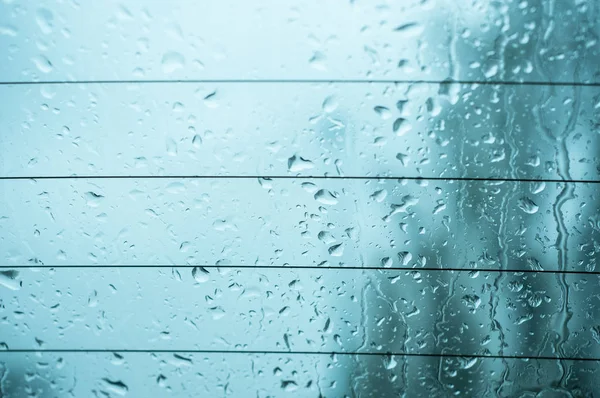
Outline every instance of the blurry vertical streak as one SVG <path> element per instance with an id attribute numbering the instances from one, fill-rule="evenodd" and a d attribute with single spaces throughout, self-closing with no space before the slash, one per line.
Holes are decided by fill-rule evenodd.
<path id="1" fill-rule="evenodd" d="M 565 143 L 565 135 L 570 133 L 569 129 L 572 119 L 577 117 L 577 114 L 572 114 L 565 130 L 561 135 L 555 136 L 546 124 L 543 111 L 555 94 L 553 87 L 545 88 L 546 94 L 541 104 L 537 107 L 536 122 L 538 129 L 542 132 L 542 136 L 554 144 L 556 148 L 557 171 L 560 177 L 564 179 L 570 175 L 568 167 L 569 158 Z M 558 254 L 558 269 L 565 269 L 567 262 L 567 241 L 568 237 L 564 222 L 564 217 L 562 213 L 562 207 L 565 202 L 573 198 L 574 186 L 565 183 L 553 206 L 553 215 L 558 234 L 556 242 Z M 562 345 L 568 337 L 568 323 L 572 315 L 568 310 L 569 288 L 563 276 L 557 275 L 561 290 L 562 308 L 554 316 L 555 321 L 552 333 L 558 334 L 554 337 L 548 336 L 553 342 L 554 350 L 560 358 L 563 354 Z M 543 52 L 549 44 L 549 40 L 555 28 L 555 0 L 549 0 L 541 5 L 543 10 L 540 23 L 542 27 L 543 37 L 537 39 L 542 45 L 536 53 L 537 56 Z M 554 383 L 561 390 L 565 388 L 566 377 L 568 372 L 564 360 L 557 361 L 560 371 L 557 375 Z M 545 63 L 537 57 L 540 73 L 544 76 L 549 77 Z"/>
<path id="2" fill-rule="evenodd" d="M 512 187 L 502 198 L 500 217 L 498 225 L 498 240 L 500 269 L 509 269 L 507 247 L 508 233 L 507 228 L 510 209 L 516 192 L 520 185 L 512 183 Z M 509 146 L 509 176 L 516 179 L 515 161 L 517 149 L 512 138 L 514 131 L 513 121 L 514 117 L 514 111 L 511 107 L 511 87 L 503 87 L 498 89 L 502 92 L 503 102 L 503 110 L 508 116 L 506 122 L 503 127 L 505 139 Z M 500 80 L 505 79 L 507 65 L 505 52 L 508 41 L 506 33 L 510 28 L 510 22 L 509 6 L 503 2 L 501 8 L 501 14 L 502 23 L 499 36 L 496 38 L 494 48 L 497 58 Z M 500 297 L 500 287 L 505 279 L 505 273 L 500 273 L 496 278 L 493 286 L 494 290 L 491 294 L 490 307 L 490 314 L 492 330 L 498 332 L 500 348 L 500 355 L 504 355 L 504 349 L 507 344 L 503 327 L 497 318 L 497 314 Z M 501 377 L 494 389 L 495 396 L 502 397 L 502 389 L 509 376 L 509 367 L 507 361 L 502 360 L 503 367 Z"/>
<path id="3" fill-rule="evenodd" d="M 563 184 L 562 190 L 558 196 L 553 207 L 553 213 L 557 227 L 558 235 L 556 244 L 558 251 L 558 262 L 559 270 L 567 269 L 569 259 L 568 255 L 568 244 L 569 234 L 565 222 L 565 214 L 563 210 L 564 205 L 569 201 L 575 198 L 575 184 Z M 557 145 L 557 170 L 562 179 L 570 179 L 569 164 L 569 156 L 566 144 L 566 139 L 571 135 L 578 117 L 580 98 L 580 87 L 573 87 L 572 109 L 565 129 L 560 136 L 556 137 Z M 562 307 L 557 317 L 557 324 L 555 329 L 559 335 L 556 344 L 556 351 L 558 356 L 564 356 L 564 351 L 563 346 L 569 336 L 569 329 L 568 324 L 573 315 L 569 307 L 569 298 L 570 290 L 564 274 L 556 275 L 559 281 L 563 299 Z M 564 368 L 565 364 L 561 363 L 561 376 L 558 381 L 558 385 L 563 388 L 567 388 L 566 383 L 569 372 Z M 577 71 L 580 65 L 576 65 L 575 76 L 579 75 Z"/>

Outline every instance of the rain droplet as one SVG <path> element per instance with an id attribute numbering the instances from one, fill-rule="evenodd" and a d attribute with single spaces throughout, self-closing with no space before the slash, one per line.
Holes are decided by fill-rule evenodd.
<path id="1" fill-rule="evenodd" d="M 442 211 L 446 209 L 446 205 L 444 203 L 440 203 L 434 208 L 433 213 L 433 214 L 437 214 Z"/>
<path id="2" fill-rule="evenodd" d="M 531 214 L 535 214 L 539 210 L 539 206 L 537 204 L 527 197 L 523 197 L 518 200 L 518 207 L 526 213 Z"/>
<path id="3" fill-rule="evenodd" d="M 17 30 L 14 26 L 6 25 L 1 25 L 0 28 L 0 35 L 4 35 L 13 37 L 17 36 L 18 31 Z"/>
<path id="4" fill-rule="evenodd" d="M 37 69 L 43 73 L 49 73 L 53 70 L 53 66 L 51 62 L 44 56 L 43 55 L 39 55 L 37 56 L 32 58 L 32 60 L 37 68 Z"/>
<path id="5" fill-rule="evenodd" d="M 485 70 L 484 75 L 486 78 L 490 78 L 495 76 L 499 73 L 498 72 L 499 69 L 497 64 L 492 64 Z"/>
<path id="6" fill-rule="evenodd" d="M 391 111 L 386 107 L 382 106 L 376 106 L 375 105 L 374 110 L 381 118 L 385 120 L 390 118 L 392 114 L 391 115 Z"/>
<path id="7" fill-rule="evenodd" d="M 357 241 L 359 236 L 357 228 L 347 228 L 345 231 L 345 232 L 348 237 L 349 238 L 354 241 Z"/>
<path id="8" fill-rule="evenodd" d="M 381 266 L 385 268 L 389 268 L 392 267 L 393 263 L 393 260 L 389 257 L 385 257 L 381 259 Z"/>
<path id="9" fill-rule="evenodd" d="M 463 295 L 462 300 L 463 304 L 467 306 L 469 308 L 469 312 L 474 313 L 477 308 L 481 305 L 481 300 L 479 296 L 475 295 Z"/>
<path id="10" fill-rule="evenodd" d="M 599 344 L 600 344 L 600 325 L 598 325 L 590 328 L 591 333 L 594 340 Z"/>
<path id="11" fill-rule="evenodd" d="M 194 136 L 192 140 L 192 144 L 195 148 L 199 148 L 200 147 L 202 143 L 202 139 L 199 134 L 194 135 Z"/>
<path id="12" fill-rule="evenodd" d="M 217 97 L 217 93 L 218 92 L 214 91 L 205 96 L 203 101 L 205 105 L 209 108 L 214 109 L 218 107 Z"/>
<path id="13" fill-rule="evenodd" d="M 98 207 L 103 199 L 104 199 L 104 196 L 97 194 L 93 192 L 90 191 L 85 193 L 86 204 L 90 207 Z"/>
<path id="14" fill-rule="evenodd" d="M 401 153 L 397 153 L 396 158 L 401 162 L 403 166 L 406 166 L 408 163 L 410 159 L 409 155 Z"/>
<path id="15" fill-rule="evenodd" d="M 394 369 L 397 365 L 397 361 L 395 359 L 393 355 L 390 355 L 386 357 L 384 361 L 385 363 L 385 368 L 388 370 Z"/>
<path id="16" fill-rule="evenodd" d="M 420 24 L 415 22 L 410 22 L 412 23 L 407 23 L 399 26 L 394 29 L 394 31 L 398 32 L 408 37 L 412 37 L 420 35 L 424 32 L 424 26 Z"/>
<path id="17" fill-rule="evenodd" d="M 126 395 L 128 391 L 128 386 L 121 381 L 120 380 L 116 381 L 111 380 L 107 378 L 102 379 L 105 385 L 106 389 L 115 394 L 122 396 Z"/>
<path id="18" fill-rule="evenodd" d="M 217 231 L 227 231 L 229 230 L 234 231 L 238 231 L 238 230 L 237 226 L 230 221 L 226 219 L 219 219 L 213 222 L 213 228 Z"/>
<path id="19" fill-rule="evenodd" d="M 177 181 L 169 184 L 165 187 L 166 192 L 174 194 L 185 192 L 186 189 L 184 183 Z"/>
<path id="20" fill-rule="evenodd" d="M 416 205 L 419 201 L 418 197 L 415 197 L 411 195 L 405 195 L 402 199 L 402 203 L 400 204 L 391 204 L 392 212 L 388 215 L 391 216 L 398 213 L 407 212 L 408 208 L 408 207 Z"/>
<path id="21" fill-rule="evenodd" d="M 183 68 L 185 64 L 185 59 L 183 55 L 177 52 L 168 52 L 163 55 L 161 63 L 162 64 L 163 72 L 167 74 L 170 74 L 178 70 Z"/>
<path id="22" fill-rule="evenodd" d="M 461 368 L 464 369 L 468 369 L 474 366 L 478 362 L 478 358 L 476 357 L 471 357 L 469 358 L 461 358 L 460 363 L 461 361 Z"/>
<path id="23" fill-rule="evenodd" d="M 343 344 L 341 338 L 339 334 L 335 334 L 334 337 L 334 341 L 341 347 L 343 347 Z"/>
<path id="24" fill-rule="evenodd" d="M 532 184 L 530 188 L 530 192 L 533 194 L 537 194 L 541 192 L 545 189 L 546 185 L 545 182 L 537 182 Z"/>
<path id="25" fill-rule="evenodd" d="M 412 255 L 410 252 L 406 251 L 402 251 L 398 253 L 398 257 L 401 264 L 401 265 L 405 267 L 409 265 L 409 264 L 412 259 Z"/>
<path id="26" fill-rule="evenodd" d="M 383 189 L 375 192 L 370 196 L 372 199 L 378 202 L 383 202 L 387 196 L 387 190 Z"/>
<path id="27" fill-rule="evenodd" d="M 156 383 L 157 383 L 159 387 L 165 387 L 166 383 L 165 383 L 167 379 L 164 375 L 160 374 L 156 379 Z"/>
<path id="28" fill-rule="evenodd" d="M 313 183 L 309 182 L 305 182 L 301 184 L 302 188 L 309 193 L 315 193 L 318 189 L 317 185 L 316 185 Z"/>
<path id="29" fill-rule="evenodd" d="M 319 70 L 324 71 L 327 69 L 325 65 L 326 57 L 322 52 L 316 51 L 310 59 L 309 58 L 309 63 L 312 68 Z"/>
<path id="30" fill-rule="evenodd" d="M 174 140 L 169 138 L 169 139 L 166 140 L 166 150 L 168 155 L 172 156 L 176 156 L 178 152 L 177 148 L 177 144 Z"/>
<path id="31" fill-rule="evenodd" d="M 330 192 L 327 190 L 321 189 L 315 193 L 314 196 L 315 200 L 316 200 L 321 203 L 327 205 L 334 205 L 338 203 L 336 196 L 335 196 Z"/>
<path id="32" fill-rule="evenodd" d="M 318 239 L 326 244 L 330 244 L 334 242 L 335 242 L 335 238 L 332 235 L 332 234 L 326 231 L 322 231 L 317 235 Z"/>
<path id="33" fill-rule="evenodd" d="M 288 159 L 288 170 L 291 172 L 298 172 L 311 169 L 315 167 L 312 161 L 308 160 L 296 155 L 294 155 Z"/>
<path id="34" fill-rule="evenodd" d="M 527 298 L 528 303 L 530 306 L 535 308 L 539 307 L 542 303 L 542 301 L 543 301 L 541 296 L 537 294 L 534 294 Z"/>
<path id="35" fill-rule="evenodd" d="M 402 59 L 400 60 L 399 61 L 397 67 L 401 69 L 408 69 L 409 61 L 406 59 Z"/>
<path id="36" fill-rule="evenodd" d="M 183 40 L 184 38 L 182 29 L 179 25 L 174 22 L 173 22 L 171 23 L 170 23 L 166 26 L 165 31 L 169 36 L 179 40 Z"/>
<path id="37" fill-rule="evenodd" d="M 331 256 L 336 257 L 340 257 L 343 255 L 344 249 L 343 243 L 339 243 L 341 244 L 334 245 L 330 247 L 329 247 L 328 251 Z"/>
<path id="38" fill-rule="evenodd" d="M 17 280 L 19 272 L 15 270 L 7 270 L 5 271 L 0 271 L 0 285 L 15 291 L 21 289 L 21 282 Z"/>
<path id="39" fill-rule="evenodd" d="M 200 283 L 204 283 L 208 281 L 210 278 L 210 274 L 208 270 L 203 267 L 194 267 L 192 270 L 192 275 L 195 280 Z"/>
<path id="40" fill-rule="evenodd" d="M 407 100 L 400 100 L 396 102 L 396 107 L 401 114 L 403 113 L 404 109 L 404 108 L 408 102 Z"/>
<path id="41" fill-rule="evenodd" d="M 217 307 L 213 307 L 209 308 L 208 312 L 211 314 L 213 320 L 218 320 L 224 317 L 226 314 L 225 310 L 221 307 L 219 306 L 215 306 Z"/>
<path id="42" fill-rule="evenodd" d="M 288 392 L 292 392 L 297 390 L 298 388 L 298 386 L 296 382 L 291 380 L 285 380 L 281 382 L 281 387 L 284 391 Z"/>
<path id="43" fill-rule="evenodd" d="M 44 34 L 48 34 L 52 33 L 53 29 L 53 20 L 54 18 L 52 13 L 49 9 L 41 8 L 36 11 L 36 21 L 41 30 Z"/>
<path id="44" fill-rule="evenodd" d="M 331 113 L 335 111 L 338 107 L 338 103 L 334 96 L 328 96 L 324 101 L 322 105 L 322 108 L 325 113 Z"/>
<path id="45" fill-rule="evenodd" d="M 412 125 L 405 119 L 400 117 L 395 120 L 393 124 L 393 132 L 398 136 L 402 136 L 409 132 L 411 129 L 412 131 Z"/>

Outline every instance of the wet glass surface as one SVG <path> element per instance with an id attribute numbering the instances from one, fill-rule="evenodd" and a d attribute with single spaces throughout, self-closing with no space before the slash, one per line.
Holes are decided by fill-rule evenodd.
<path id="1" fill-rule="evenodd" d="M 594 0 L 460 1 L 445 0 L 244 2 L 229 0 L 211 4 L 177 1 L 32 2 L 4 0 L 0 5 L 0 397 L 251 397 L 592 397 L 600 388 L 600 210 L 600 4 Z"/>

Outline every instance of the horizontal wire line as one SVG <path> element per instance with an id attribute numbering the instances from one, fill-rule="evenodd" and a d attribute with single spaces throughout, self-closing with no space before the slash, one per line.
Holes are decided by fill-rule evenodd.
<path id="1" fill-rule="evenodd" d="M 109 79 L 105 80 L 59 80 L 37 81 L 1 81 L 0 85 L 65 85 L 88 84 L 184 84 L 210 84 L 214 83 L 231 84 L 261 83 L 266 84 L 270 83 L 279 84 L 317 84 L 322 83 L 345 84 L 432 84 L 449 85 L 453 84 L 497 86 L 529 86 L 600 87 L 600 82 L 574 82 L 561 81 L 557 82 L 549 81 L 510 81 L 488 80 L 452 80 L 448 79 L 442 80 L 418 79 L 180 79 L 176 80 L 160 79 L 134 80 L 124 80 Z"/>
<path id="2" fill-rule="evenodd" d="M 600 184 L 600 180 L 582 179 L 553 179 L 531 178 L 489 177 L 433 177 L 411 176 L 342 176 L 320 175 L 295 176 L 289 175 L 55 175 L 53 176 L 0 176 L 0 180 L 53 180 L 76 179 L 321 179 L 344 180 L 403 180 L 426 181 L 467 181 L 500 182 L 567 183 L 594 184 Z"/>
<path id="3" fill-rule="evenodd" d="M 587 275 L 600 275 L 600 271 L 553 270 L 541 270 L 525 269 L 521 270 L 511 269 L 479 268 L 447 268 L 425 267 L 421 268 L 401 267 L 354 266 L 329 266 L 307 265 L 200 265 L 192 265 L 188 264 L 178 265 L 159 264 L 155 265 L 141 264 L 126 264 L 122 265 L 116 264 L 86 265 L 48 265 L 44 264 L 34 265 L 17 265 L 13 266 L 0 264 L 0 269 L 58 269 L 62 268 L 69 269 L 113 269 L 117 268 L 130 269 L 142 269 L 183 268 L 227 269 L 270 270 L 282 270 L 286 269 L 293 270 L 336 270 L 347 271 L 354 270 L 387 271 L 407 271 L 442 272 L 477 272 L 500 273 L 519 273 L 542 274 L 564 274 Z"/>
<path id="4" fill-rule="evenodd" d="M 186 350 L 184 349 L 7 349 L 0 350 L 0 354 L 5 353 L 117 353 L 155 353 L 192 354 L 257 355 L 314 355 L 365 356 L 387 356 L 420 357 L 449 358 L 466 358 L 499 359 L 534 360 L 562 360 L 579 361 L 600 362 L 600 357 L 564 357 L 542 356 L 510 355 L 463 354 L 421 353 L 393 352 L 354 352 L 332 351 L 287 351 L 265 350 L 221 350 L 199 349 Z"/>

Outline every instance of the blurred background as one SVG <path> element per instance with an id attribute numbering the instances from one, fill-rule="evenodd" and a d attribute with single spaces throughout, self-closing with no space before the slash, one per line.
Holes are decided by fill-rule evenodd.
<path id="1" fill-rule="evenodd" d="M 448 397 L 594 397 L 600 389 L 600 215 L 599 208 L 600 156 L 600 3 L 593 0 L 520 0 L 277 1 L 108 0 L 101 2 L 0 0 L 0 321 L 0 397 Z"/>

